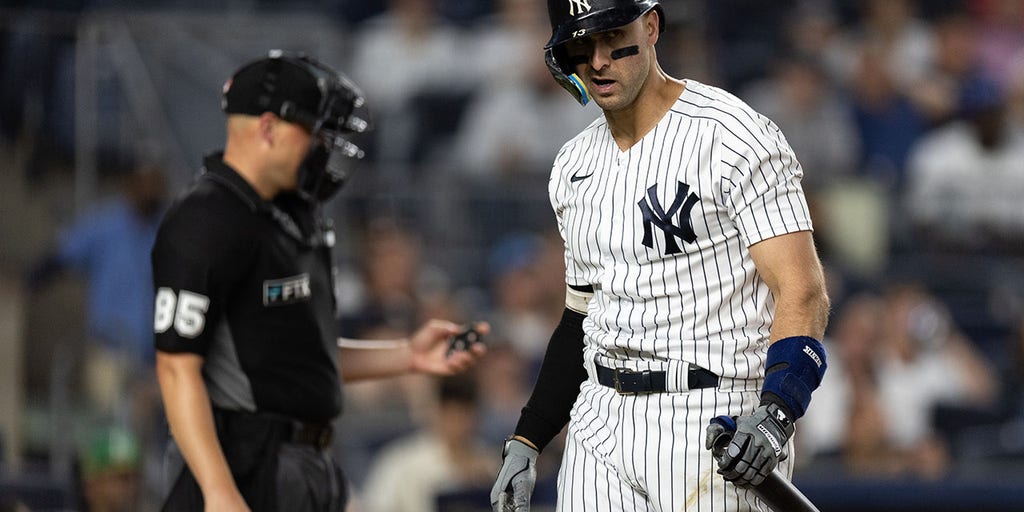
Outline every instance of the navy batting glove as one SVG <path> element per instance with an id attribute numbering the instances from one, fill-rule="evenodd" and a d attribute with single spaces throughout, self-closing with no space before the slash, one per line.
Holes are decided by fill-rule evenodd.
<path id="1" fill-rule="evenodd" d="M 503 463 L 491 492 L 490 496 L 493 512 L 529 512 L 532 493 L 536 482 L 536 462 L 539 452 L 523 442 L 511 438 L 505 442 L 503 453 Z"/>
<path id="2" fill-rule="evenodd" d="M 777 466 L 780 461 L 785 459 L 783 449 L 794 432 L 793 419 L 776 404 L 768 402 L 760 406 L 750 415 L 736 417 L 736 432 L 719 460 L 718 472 L 727 480 L 741 487 L 755 486 L 761 483 Z M 709 426 L 709 437 L 712 430 Z"/>

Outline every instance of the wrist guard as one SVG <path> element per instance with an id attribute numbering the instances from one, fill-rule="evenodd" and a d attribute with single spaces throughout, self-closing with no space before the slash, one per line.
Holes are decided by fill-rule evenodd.
<path id="1" fill-rule="evenodd" d="M 819 340 L 806 336 L 795 336 L 778 340 L 769 347 L 767 355 L 766 374 L 762 392 L 762 405 L 773 403 L 781 407 L 794 420 L 803 416 L 810 401 L 812 392 L 819 387 L 827 367 L 826 352 Z"/>

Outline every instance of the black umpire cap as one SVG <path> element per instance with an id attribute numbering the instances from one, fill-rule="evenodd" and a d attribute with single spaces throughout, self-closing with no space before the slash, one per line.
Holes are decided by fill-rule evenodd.
<path id="1" fill-rule="evenodd" d="M 232 114 L 259 115 L 265 112 L 271 112 L 286 120 L 310 126 L 316 122 L 316 114 L 320 108 L 323 92 L 317 76 L 310 72 L 307 62 L 276 52 L 271 52 L 270 56 L 252 62 L 242 67 L 224 84 L 222 107 L 225 113 Z"/>

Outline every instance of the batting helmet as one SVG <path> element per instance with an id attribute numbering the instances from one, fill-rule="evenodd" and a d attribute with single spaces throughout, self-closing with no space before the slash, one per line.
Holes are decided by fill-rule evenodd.
<path id="1" fill-rule="evenodd" d="M 582 105 L 586 105 L 590 98 L 585 86 L 574 72 L 562 45 L 572 39 L 609 30 L 626 25 L 653 9 L 658 10 L 660 26 L 658 30 L 664 31 L 664 15 L 658 0 L 548 0 L 548 12 L 553 34 L 545 46 L 545 61 L 555 80 L 575 97 Z"/>
<path id="2" fill-rule="evenodd" d="M 234 114 L 259 115 L 265 112 L 272 112 L 284 120 L 304 126 L 312 133 L 312 145 L 300 170 L 299 191 L 312 199 L 326 200 L 343 185 L 355 166 L 354 161 L 363 157 L 363 151 L 346 138 L 352 134 L 360 133 L 368 129 L 368 123 L 355 112 L 364 106 L 364 95 L 351 80 L 324 64 L 303 54 L 272 50 L 267 57 L 248 63 L 233 74 L 224 86 L 222 106 L 225 113 Z"/>

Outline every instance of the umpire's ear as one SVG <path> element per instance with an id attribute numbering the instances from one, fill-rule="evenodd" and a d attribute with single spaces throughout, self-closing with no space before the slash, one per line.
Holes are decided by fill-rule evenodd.
<path id="1" fill-rule="evenodd" d="M 269 145 L 273 145 L 275 141 L 275 130 L 282 121 L 275 114 L 268 112 L 264 112 L 256 119 L 256 135 L 261 143 Z"/>

